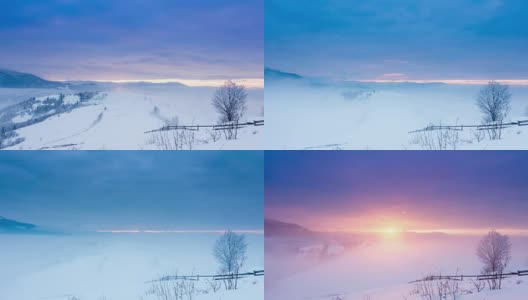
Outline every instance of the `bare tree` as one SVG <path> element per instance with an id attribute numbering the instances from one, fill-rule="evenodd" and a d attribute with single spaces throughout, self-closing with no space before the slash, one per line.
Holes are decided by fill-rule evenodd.
<path id="1" fill-rule="evenodd" d="M 482 88 L 479 93 L 477 99 L 477 105 L 484 116 L 482 121 L 486 124 L 492 124 L 497 125 L 489 131 L 490 139 L 501 139 L 502 124 L 510 109 L 510 99 L 512 95 L 509 90 L 509 85 L 503 85 L 495 81 L 490 81 L 488 85 Z"/>
<path id="2" fill-rule="evenodd" d="M 228 278 L 224 281 L 226 289 L 237 289 L 238 274 L 245 262 L 246 258 L 247 243 L 243 234 L 238 234 L 229 230 L 223 234 L 216 242 L 213 249 L 213 254 L 220 265 L 219 273 L 229 275 L 225 278 Z"/>
<path id="3" fill-rule="evenodd" d="M 219 115 L 219 123 L 230 125 L 225 131 L 226 139 L 237 139 L 238 124 L 246 110 L 246 102 L 247 94 L 243 85 L 238 85 L 229 79 L 220 87 L 216 91 L 212 100 L 212 104 Z"/>
<path id="4" fill-rule="evenodd" d="M 501 234 L 494 230 L 492 230 L 484 237 L 482 239 L 478 245 L 476 253 L 479 259 L 483 264 L 482 274 L 492 275 L 488 281 L 490 289 L 501 289 L 501 278 L 503 272 L 511 260 L 511 244 L 507 235 Z"/>

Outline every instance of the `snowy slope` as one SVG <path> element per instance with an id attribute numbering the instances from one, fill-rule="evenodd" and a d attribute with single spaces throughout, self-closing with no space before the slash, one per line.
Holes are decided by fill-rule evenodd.
<path id="1" fill-rule="evenodd" d="M 0 299 L 35 300 L 39 299 L 68 300 L 75 297 L 81 300 L 158 300 L 147 293 L 153 284 L 147 282 L 166 275 L 211 274 L 215 274 L 218 268 L 217 263 L 211 253 L 218 234 L 102 234 L 50 235 L 0 235 L 2 246 L 0 281 Z M 249 277 L 242 280 L 238 290 L 227 291 L 223 289 L 213 292 L 198 291 L 193 299 L 200 300 L 227 300 L 264 299 L 264 277 Z M 251 271 L 263 268 L 263 236 L 247 236 L 248 250 L 246 268 Z M 196 289 L 208 290 L 208 282 L 201 280 L 196 283 Z"/>
<path id="2" fill-rule="evenodd" d="M 168 124 L 174 125 L 176 119 L 180 125 L 216 124 L 217 116 L 210 102 L 215 88 L 194 88 L 178 85 L 121 85 L 111 86 L 101 101 L 66 112 L 55 115 L 43 121 L 16 130 L 16 137 L 24 141 L 8 148 L 13 150 L 58 149 L 160 149 L 159 145 L 152 143 L 152 134 L 145 134 L 146 131 L 157 129 Z M 192 146 L 193 149 L 259 149 L 263 147 L 263 126 L 240 129 L 237 141 L 223 138 L 213 142 L 209 130 L 201 130 L 195 133 L 195 141 Z M 263 120 L 263 91 L 258 89 L 249 89 L 247 117 L 242 121 Z M 13 117 L 15 121 L 22 121 L 29 116 L 23 112 Z"/>
<path id="3" fill-rule="evenodd" d="M 409 282 L 431 274 L 479 274 L 481 265 L 474 253 L 479 237 L 475 236 L 439 236 L 417 235 L 418 236 L 380 237 L 376 240 L 368 240 L 323 259 L 292 251 L 288 252 L 277 251 L 277 243 L 282 243 L 284 248 L 284 241 L 266 238 L 266 266 L 268 278 L 266 285 L 266 297 L 276 300 L 316 299 L 333 300 L 339 299 L 348 300 L 392 300 L 396 299 L 423 300 L 420 296 L 412 292 L 417 288 Z M 524 277 L 515 277 L 505 283 L 503 291 L 482 291 L 477 294 L 467 294 L 463 289 L 469 290 L 473 287 L 470 281 L 460 286 L 461 300 L 490 299 L 522 299 L 528 288 L 528 279 Z M 528 269 L 528 237 L 512 237 L 512 260 L 510 264 L 511 271 Z M 298 240 L 291 238 L 289 243 L 295 244 Z"/>
<path id="4" fill-rule="evenodd" d="M 431 123 L 438 125 L 481 124 L 481 115 L 474 101 L 481 86 L 473 85 L 457 85 L 437 83 L 422 84 L 414 83 L 383 83 L 337 82 L 313 79 L 279 79 L 266 77 L 266 115 L 270 121 L 266 133 L 266 146 L 270 149 L 424 149 L 415 142 L 417 136 L 408 132 L 425 127 Z M 528 149 L 528 126 L 505 129 L 503 139 L 491 141 L 487 139 L 476 141 L 474 130 L 467 129 L 460 133 L 458 149 Z M 507 121 L 528 120 L 528 87 L 518 86 L 511 86 L 512 98 L 512 107 Z"/>

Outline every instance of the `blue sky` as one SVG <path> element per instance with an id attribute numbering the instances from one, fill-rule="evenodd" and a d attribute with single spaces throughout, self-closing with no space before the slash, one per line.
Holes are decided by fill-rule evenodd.
<path id="1" fill-rule="evenodd" d="M 321 151 L 317 152 L 295 151 L 267 151 L 265 157 L 265 169 L 266 217 L 302 224 L 310 228 L 327 229 L 373 229 L 394 226 L 404 229 L 425 230 L 445 229 L 454 230 L 469 229 L 474 230 L 505 229 L 521 229 L 528 233 L 528 183 L 528 151 L 430 151 Z"/>
<path id="2" fill-rule="evenodd" d="M 262 78 L 263 66 L 263 39 L 264 29 L 263 0 L 203 0 L 197 1 L 161 0 L 26 0 L 24 1 L 0 1 L 0 67 L 34 73 L 54 80 L 125 80 L 177 78 L 192 79 Z"/>
<path id="3" fill-rule="evenodd" d="M 528 2 L 523 0 L 454 0 L 432 1 L 404 0 L 322 0 L 304 1 L 301 6 L 297 0 L 266 0 L 265 5 L 265 66 L 304 75 L 351 80 L 374 80 L 407 79 L 417 80 L 452 79 L 528 79 L 528 61 L 525 56 L 528 45 Z"/>
<path id="4" fill-rule="evenodd" d="M 255 151 L 199 151 L 193 152 L 105 151 L 68 152 L 14 151 L 16 152 L 0 152 L 0 216 L 52 228 L 64 230 L 135 229 L 216 230 L 228 229 L 255 230 L 263 229 L 264 196 L 263 191 L 263 153 Z"/>

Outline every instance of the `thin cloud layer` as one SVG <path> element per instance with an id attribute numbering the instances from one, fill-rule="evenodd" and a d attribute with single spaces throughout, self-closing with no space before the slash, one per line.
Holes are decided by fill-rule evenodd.
<path id="1" fill-rule="evenodd" d="M 164 230 L 261 230 L 264 206 L 263 183 L 263 154 L 259 152 L 184 152 L 176 154 L 169 152 L 144 152 L 140 151 L 50 152 L 15 151 L 1 153 L 0 158 L 0 216 L 64 230 Z"/>
<path id="2" fill-rule="evenodd" d="M 265 2 L 266 25 L 265 44 L 265 62 L 267 66 L 309 76 L 319 76 L 349 80 L 365 80 L 386 79 L 386 74 L 401 74 L 397 79 L 427 80 L 444 79 L 527 79 L 528 62 L 525 58 L 525 50 L 528 46 L 528 22 L 525 16 L 528 12 L 528 2 L 521 0 L 503 1 L 499 0 L 395 1 L 388 0 L 378 1 L 361 0 L 357 1 L 338 0 L 334 1 L 315 0 L 299 5 L 298 1 L 288 0 L 270 0 Z"/>
<path id="3" fill-rule="evenodd" d="M 154 1 L 139 0 L 131 1 L 113 1 L 53 0 L 39 1 L 6 1 L 0 4 L 0 40 L 4 41 L 0 51 L 0 67 L 35 73 L 53 80 L 140 80 L 172 78 L 201 80 L 237 78 L 262 78 L 263 60 L 263 1 L 216 0 L 202 1 L 172 1 L 168 0 Z"/>
<path id="4" fill-rule="evenodd" d="M 443 229 L 455 232 L 460 231 L 500 228 L 528 232 L 526 217 L 528 213 L 528 187 L 525 181 L 528 175 L 528 154 L 522 152 L 483 151 L 471 152 L 384 152 L 356 151 L 353 156 L 345 152 L 302 152 L 283 151 L 266 153 L 266 217 L 302 224 L 310 228 L 325 230 L 355 230 L 376 231 L 390 226 L 405 230 L 422 231 Z"/>

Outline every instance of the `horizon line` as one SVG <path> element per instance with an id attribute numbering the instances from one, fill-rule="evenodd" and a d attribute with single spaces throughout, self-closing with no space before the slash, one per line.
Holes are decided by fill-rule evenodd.
<path id="1" fill-rule="evenodd" d="M 116 234 L 123 233 L 184 233 L 182 234 L 189 233 L 207 233 L 222 234 L 228 232 L 228 230 L 158 230 L 126 229 L 118 229 L 116 230 L 96 230 L 97 233 L 118 233 Z M 254 230 L 239 229 L 235 230 L 231 230 L 231 232 L 237 233 L 256 234 L 261 235 L 259 234 L 264 234 L 264 230 Z"/>
<path id="2" fill-rule="evenodd" d="M 344 80 L 347 81 L 353 81 L 362 82 L 369 83 L 367 82 L 382 83 L 441 83 L 457 85 L 485 85 L 492 81 L 495 81 L 504 84 L 513 85 L 528 86 L 528 79 L 437 79 L 433 80 L 425 79 L 362 79 L 358 80 Z"/>
<path id="3" fill-rule="evenodd" d="M 383 229 L 362 230 L 358 229 L 333 229 L 318 229 L 312 230 L 317 232 L 336 233 L 349 233 L 370 234 L 368 233 L 383 234 L 387 233 L 390 231 L 387 229 L 391 229 L 390 233 L 402 234 L 407 233 L 428 234 L 437 233 L 451 235 L 479 235 L 486 234 L 492 230 L 496 231 L 503 234 L 513 235 L 528 236 L 528 228 L 506 228 L 484 229 L 416 229 L 411 229 L 405 230 L 394 228 L 387 228 Z"/>
<path id="4" fill-rule="evenodd" d="M 104 79 L 88 80 L 74 80 L 54 79 L 50 79 L 50 80 L 62 82 L 89 81 L 87 82 L 110 83 L 151 83 L 155 84 L 174 83 L 179 83 L 191 87 L 218 87 L 222 85 L 227 81 L 230 80 L 238 84 L 244 85 L 247 88 L 264 88 L 264 78 L 246 78 L 224 79 L 192 79 L 170 78 L 162 78 L 160 79 L 112 79 L 108 80 Z"/>

